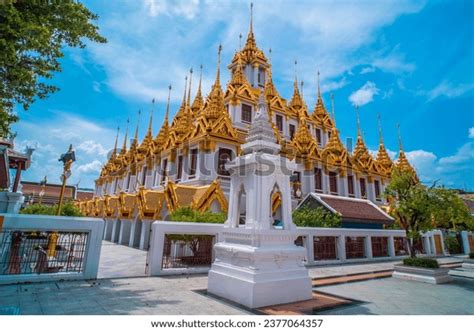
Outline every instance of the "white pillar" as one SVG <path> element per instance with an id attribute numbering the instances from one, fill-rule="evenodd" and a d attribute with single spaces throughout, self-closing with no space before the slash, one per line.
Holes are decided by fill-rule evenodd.
<path id="1" fill-rule="evenodd" d="M 122 221 L 117 219 L 113 221 L 113 225 L 112 229 L 111 240 L 113 242 L 118 243 L 119 234 L 120 232 L 121 223 Z"/>
<path id="2" fill-rule="evenodd" d="M 389 236 L 388 239 L 388 249 L 389 255 L 391 258 L 395 258 L 396 256 L 394 241 L 394 237 L 393 236 Z"/>
<path id="3" fill-rule="evenodd" d="M 112 241 L 112 233 L 114 222 L 113 220 L 106 220 L 105 223 L 104 239 L 110 241 Z"/>
<path id="4" fill-rule="evenodd" d="M 314 251 L 314 236 L 312 235 L 307 235 L 306 237 L 306 241 L 307 259 L 308 259 L 307 263 L 310 264 L 311 264 L 315 262 Z"/>
<path id="5" fill-rule="evenodd" d="M 133 222 L 131 226 L 131 229 L 129 243 L 128 245 L 131 247 L 139 247 L 140 238 L 141 234 L 141 226 L 142 222 L 137 217 Z"/>
<path id="6" fill-rule="evenodd" d="M 365 239 L 365 254 L 366 258 L 371 259 L 373 258 L 372 249 L 372 245 L 371 236 L 366 236 Z"/>
<path id="7" fill-rule="evenodd" d="M 144 250 L 148 250 L 150 241 L 150 233 L 152 221 L 143 220 L 142 223 L 140 237 L 139 249 Z"/>
<path id="8" fill-rule="evenodd" d="M 123 220 L 121 225 L 120 230 L 118 242 L 119 244 L 128 245 L 129 243 L 130 236 L 131 224 L 132 222 L 129 220 Z"/>
<path id="9" fill-rule="evenodd" d="M 471 232 L 466 231 L 462 231 L 461 234 L 462 242 L 463 246 L 463 250 L 464 254 L 469 254 L 471 251 L 470 246 L 469 237 L 472 236 Z"/>
<path id="10" fill-rule="evenodd" d="M 346 260 L 346 239 L 345 235 L 340 235 L 337 239 L 337 255 L 338 259 L 342 262 L 345 262 Z"/>

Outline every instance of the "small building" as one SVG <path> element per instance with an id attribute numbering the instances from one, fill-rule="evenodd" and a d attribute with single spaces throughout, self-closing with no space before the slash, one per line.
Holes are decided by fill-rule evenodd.
<path id="1" fill-rule="evenodd" d="M 62 184 L 45 183 L 29 181 L 22 181 L 21 184 L 23 193 L 25 197 L 25 203 L 31 204 L 40 203 L 48 205 L 53 205 L 58 203 Z M 94 190 L 90 189 L 79 188 L 73 185 L 66 185 L 64 193 L 64 201 L 78 200 L 80 201 L 92 199 Z"/>
<path id="2" fill-rule="evenodd" d="M 394 219 L 373 202 L 367 199 L 350 198 L 316 193 L 309 193 L 297 207 L 297 209 L 304 207 L 315 208 L 322 207 L 326 209 L 328 212 L 340 214 L 342 219 L 341 226 L 343 228 L 356 228 L 377 229 L 381 229 L 385 226 L 393 224 Z"/>
<path id="3" fill-rule="evenodd" d="M 23 153 L 14 150 L 14 146 L 13 141 L 0 137 L 0 212 L 17 213 L 24 199 L 21 190 L 20 182 L 21 176 L 21 172 L 29 169 L 31 156 L 33 149 L 29 148 Z"/>

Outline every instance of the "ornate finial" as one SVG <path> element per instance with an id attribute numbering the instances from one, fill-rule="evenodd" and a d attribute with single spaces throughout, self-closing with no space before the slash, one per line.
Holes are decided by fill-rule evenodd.
<path id="1" fill-rule="evenodd" d="M 336 125 L 335 111 L 334 102 L 334 96 L 335 95 L 331 94 L 331 100 L 332 114 L 334 125 L 335 127 Z"/>
<path id="2" fill-rule="evenodd" d="M 400 151 L 403 151 L 403 148 L 401 134 L 400 123 L 397 124 L 398 133 L 399 147 Z"/>
<path id="3" fill-rule="evenodd" d="M 113 155 L 115 155 L 117 150 L 118 139 L 120 128 L 118 125 L 117 130 L 116 137 L 114 146 Z"/>
<path id="4" fill-rule="evenodd" d="M 297 60 L 295 59 L 294 63 L 295 67 L 294 69 L 295 79 L 295 84 L 297 84 Z"/>
<path id="5" fill-rule="evenodd" d="M 318 69 L 317 73 L 317 77 L 318 91 L 318 97 L 322 96 L 320 94 L 320 73 Z"/>
<path id="6" fill-rule="evenodd" d="M 359 110 L 359 106 L 357 104 L 355 107 L 356 114 L 357 128 L 358 136 L 361 136 L 360 118 Z"/>
<path id="7" fill-rule="evenodd" d="M 123 154 L 126 151 L 127 145 L 128 132 L 129 126 L 130 121 L 128 117 L 127 120 L 127 121 L 125 134 L 123 143 L 122 152 Z"/>
<path id="8" fill-rule="evenodd" d="M 187 81 L 188 77 L 186 75 L 185 77 L 185 84 L 183 98 L 182 104 L 185 105 L 186 103 L 186 99 Z"/>
<path id="9" fill-rule="evenodd" d="M 223 45 L 219 44 L 218 51 L 217 72 L 216 75 L 216 84 L 219 85 L 220 85 L 220 72 L 221 56 L 222 46 Z"/>
<path id="10" fill-rule="evenodd" d="M 140 120 L 141 114 L 141 109 L 139 109 L 138 113 L 138 117 L 136 129 L 134 139 L 136 144 L 138 141 L 138 133 Z"/>
<path id="11" fill-rule="evenodd" d="M 377 115 L 378 119 L 378 123 L 379 135 L 379 139 L 381 144 L 383 144 L 383 137 L 382 130 L 381 117 L 379 112 Z"/>
<path id="12" fill-rule="evenodd" d="M 187 105 L 190 106 L 191 106 L 190 100 L 191 98 L 191 89 L 192 79 L 193 69 L 191 66 L 190 71 L 190 75 L 188 91 L 187 101 Z"/>
<path id="13" fill-rule="evenodd" d="M 170 84 L 168 88 L 169 90 L 167 101 L 167 104 L 165 116 L 164 122 L 167 124 L 168 124 L 169 118 L 168 120 L 169 116 L 170 100 L 170 98 L 172 87 Z"/>
<path id="14" fill-rule="evenodd" d="M 249 34 L 253 34 L 253 2 L 251 2 L 250 7 L 250 23 Z"/>
<path id="15" fill-rule="evenodd" d="M 198 92 L 196 93 L 201 94 L 201 88 L 202 78 L 203 66 L 201 63 L 200 68 L 200 75 L 198 87 Z"/>
<path id="16" fill-rule="evenodd" d="M 148 130 L 147 134 L 152 134 L 152 125 L 154 110 L 155 104 L 155 100 L 153 97 L 152 102 L 152 107 L 150 113 L 149 123 Z"/>

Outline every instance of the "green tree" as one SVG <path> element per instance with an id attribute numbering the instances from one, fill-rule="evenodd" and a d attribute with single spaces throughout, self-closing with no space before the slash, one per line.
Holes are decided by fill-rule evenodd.
<path id="1" fill-rule="evenodd" d="M 341 221 L 341 216 L 330 212 L 323 207 L 317 207 L 315 208 L 307 206 L 301 206 L 303 207 L 294 210 L 292 214 L 294 225 L 302 227 L 340 227 Z"/>
<path id="2" fill-rule="evenodd" d="M 474 221 L 468 206 L 465 204 L 456 191 L 450 190 L 443 187 L 434 188 L 435 192 L 436 202 L 437 207 L 433 215 L 436 225 L 442 228 L 456 231 L 463 230 L 472 230 Z"/>
<path id="3" fill-rule="evenodd" d="M 20 214 L 27 214 L 46 215 L 50 215 L 55 216 L 57 211 L 57 205 L 32 204 L 27 206 L 20 211 Z M 74 205 L 72 201 L 68 201 L 62 206 L 61 211 L 61 216 L 76 216 L 80 217 L 84 216 L 80 209 Z"/>
<path id="4" fill-rule="evenodd" d="M 36 98 L 42 99 L 57 91 L 58 87 L 48 84 L 47 79 L 53 78 L 53 73 L 61 71 L 59 59 L 63 57 L 63 46 L 84 48 L 86 45 L 84 39 L 102 43 L 107 40 L 98 33 L 98 27 L 91 22 L 99 18 L 79 2 L 70 0 L 52 1 L 33 1 L 9 0 L 1 2 L 0 9 L 0 136 L 12 137 L 11 125 L 19 119 L 14 112 L 15 105 L 19 103 L 26 111 Z"/>
<path id="5" fill-rule="evenodd" d="M 216 223 L 221 224 L 225 222 L 227 216 L 226 213 L 221 212 L 219 213 L 214 213 L 210 211 L 201 212 L 194 210 L 190 207 L 180 207 L 170 214 L 172 221 L 184 222 L 207 223 Z"/>
<path id="6" fill-rule="evenodd" d="M 416 257 L 416 253 L 413 247 L 413 243 L 421 239 L 421 233 L 432 229 L 436 226 L 433 215 L 438 212 L 438 207 L 436 203 L 438 199 L 436 188 L 433 186 L 428 188 L 415 179 L 411 172 L 401 171 L 394 168 L 390 182 L 385 190 L 385 194 L 390 203 L 391 214 L 396 220 L 401 228 L 405 230 L 408 239 L 407 242 L 412 259 Z"/>

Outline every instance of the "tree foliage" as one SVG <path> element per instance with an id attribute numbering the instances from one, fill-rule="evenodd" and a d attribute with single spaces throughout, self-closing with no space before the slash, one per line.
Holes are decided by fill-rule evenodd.
<path id="1" fill-rule="evenodd" d="M 315 208 L 307 206 L 301 206 L 303 207 L 294 210 L 292 215 L 294 224 L 301 227 L 340 227 L 341 223 L 341 216 L 330 212 L 323 207 L 317 207 Z"/>
<path id="2" fill-rule="evenodd" d="M 435 222 L 438 227 L 455 231 L 466 230 L 474 230 L 474 220 L 468 207 L 462 200 L 457 192 L 441 187 L 433 189 L 436 190 L 436 202 L 437 207 L 434 212 L 433 217 Z"/>
<path id="3" fill-rule="evenodd" d="M 385 190 L 385 194 L 390 204 L 391 215 L 395 218 L 399 226 L 405 230 L 408 239 L 408 244 L 412 257 L 416 257 L 416 253 L 413 247 L 413 242 L 418 241 L 422 232 L 430 230 L 437 227 L 446 227 L 446 225 L 459 224 L 463 219 L 468 221 L 471 217 L 466 211 L 466 207 L 460 198 L 456 196 L 454 192 L 438 187 L 434 184 L 430 187 L 424 186 L 414 178 L 411 172 L 406 172 L 394 169 L 390 182 Z"/>
<path id="4" fill-rule="evenodd" d="M 47 215 L 56 215 L 57 211 L 57 205 L 32 204 L 27 206 L 20 211 L 20 214 L 26 214 Z M 80 217 L 85 216 L 80 210 L 79 208 L 75 206 L 72 202 L 67 202 L 62 205 L 61 211 L 61 216 L 76 216 Z"/>
<path id="5" fill-rule="evenodd" d="M 172 221 L 184 222 L 207 223 L 216 223 L 221 224 L 226 221 L 227 215 L 222 212 L 218 213 L 214 213 L 210 211 L 201 212 L 194 210 L 190 207 L 181 207 L 172 212 L 170 216 Z"/>
<path id="6" fill-rule="evenodd" d="M 84 48 L 86 45 L 84 39 L 102 43 L 107 40 L 98 33 L 98 27 L 91 22 L 99 18 L 79 2 L 70 0 L 54 1 L 28 1 L 12 0 L 4 2 L 0 6 L 0 136 L 11 136 L 11 126 L 18 118 L 14 111 L 15 104 L 20 104 L 26 111 L 36 98 L 42 99 L 59 89 L 58 87 L 48 84 L 47 79 L 53 78 L 53 73 L 61 71 L 59 59 L 63 57 L 63 46 Z"/>

